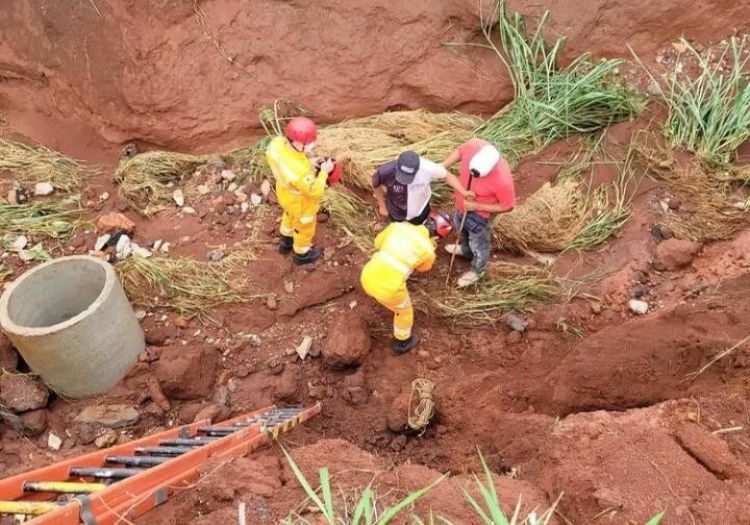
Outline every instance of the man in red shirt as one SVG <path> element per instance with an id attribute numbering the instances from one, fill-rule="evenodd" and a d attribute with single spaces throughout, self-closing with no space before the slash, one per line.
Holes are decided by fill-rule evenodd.
<path id="1" fill-rule="evenodd" d="M 454 220 L 457 231 L 466 213 L 463 231 L 459 232 L 459 243 L 445 246 L 448 252 L 471 259 L 471 269 L 458 278 L 458 287 L 465 287 L 475 283 L 483 276 L 490 257 L 491 247 L 492 219 L 495 214 L 509 212 L 514 208 L 516 198 L 512 176 L 509 165 L 496 148 L 482 139 L 474 138 L 461 145 L 444 160 L 443 165 L 446 169 L 460 161 L 459 178 L 461 185 L 469 190 L 466 200 L 460 193 L 455 193 L 456 214 Z"/>

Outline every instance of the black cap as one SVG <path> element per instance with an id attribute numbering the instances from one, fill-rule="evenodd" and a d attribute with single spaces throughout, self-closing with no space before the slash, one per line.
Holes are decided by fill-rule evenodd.
<path id="1" fill-rule="evenodd" d="M 407 150 L 398 157 L 397 163 L 396 180 L 400 183 L 405 185 L 412 184 L 420 165 L 420 157 L 413 151 Z"/>

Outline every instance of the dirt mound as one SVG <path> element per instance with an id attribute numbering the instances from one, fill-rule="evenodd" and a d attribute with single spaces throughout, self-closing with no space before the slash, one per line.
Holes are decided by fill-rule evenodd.
<path id="1" fill-rule="evenodd" d="M 714 512 L 728 523 L 749 523 L 750 519 L 744 510 L 750 502 L 750 498 L 740 485 L 730 485 L 716 477 L 699 463 L 670 436 L 633 417 L 621 421 L 617 416 L 604 412 L 572 415 L 556 425 L 537 458 L 526 466 L 524 476 L 551 495 L 565 492 L 560 509 L 561 513 L 583 523 L 594 522 L 597 516 L 607 516 L 615 523 L 644 523 L 657 512 L 668 510 L 662 524 L 711 523 L 697 518 Z"/>
<path id="2" fill-rule="evenodd" d="M 679 304 L 660 312 L 604 329 L 581 342 L 563 359 L 547 380 L 545 389 L 539 395 L 556 410 L 565 412 L 598 409 L 619 409 L 647 405 L 721 382 L 727 374 L 743 374 L 742 370 L 734 372 L 730 359 L 719 362 L 694 382 L 687 379 L 690 374 L 696 372 L 716 354 L 740 341 L 747 335 L 743 320 L 750 316 L 750 301 L 748 297 L 750 278 L 742 277 L 727 284 L 728 295 L 720 298 L 708 296 L 692 303 Z"/>
<path id="3" fill-rule="evenodd" d="M 58 3 L 42 6 L 16 2 L 6 7 L 0 27 L 6 44 L 0 51 L 0 97 L 13 131 L 72 152 L 91 150 L 93 140 L 119 144 L 135 139 L 178 149 L 206 148 L 241 137 L 258 128 L 256 110 L 281 96 L 290 96 L 327 122 L 397 108 L 413 107 L 492 113 L 513 94 L 500 60 L 489 50 L 472 47 L 447 49 L 442 43 L 476 40 L 480 26 L 477 1 L 421 0 L 407 3 L 330 0 L 313 4 L 293 1 L 280 6 L 272 0 L 248 4 L 226 1 L 169 3 L 151 2 L 136 9 L 115 0 L 100 0 L 69 5 Z M 744 13 L 742 1 L 711 0 L 686 7 L 684 1 L 615 3 L 599 0 L 592 3 L 552 5 L 552 32 L 567 35 L 566 59 L 587 51 L 607 56 L 628 54 L 621 43 L 628 42 L 638 53 L 647 53 L 685 33 L 699 42 L 736 25 Z M 530 15 L 540 15 L 543 6 L 509 2 L 511 9 L 523 8 Z"/>

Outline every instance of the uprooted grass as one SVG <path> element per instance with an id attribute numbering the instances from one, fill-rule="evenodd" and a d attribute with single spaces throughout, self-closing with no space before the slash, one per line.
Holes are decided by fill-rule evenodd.
<path id="1" fill-rule="evenodd" d="M 131 257 L 115 266 L 129 299 L 138 306 L 151 308 L 158 307 L 170 308 L 184 315 L 210 319 L 209 311 L 222 305 L 247 302 L 258 296 L 252 293 L 243 270 L 247 263 L 256 257 L 255 245 L 247 244 L 218 262 L 206 262 L 187 257 L 153 257 L 147 258 Z"/>
<path id="2" fill-rule="evenodd" d="M 40 145 L 29 145 L 21 142 L 5 139 L 0 139 L 0 171 L 8 171 L 12 173 L 13 180 L 23 184 L 34 184 L 38 182 L 50 182 L 56 190 L 65 193 L 74 193 L 82 187 L 83 183 L 92 173 L 91 169 L 71 158 L 64 156 L 58 152 Z"/>
<path id="3" fill-rule="evenodd" d="M 367 252 L 372 248 L 372 227 L 375 221 L 373 215 L 373 208 L 351 191 L 343 187 L 339 188 L 330 188 L 325 192 L 321 203 L 323 208 L 330 214 L 330 225 L 336 230 L 346 235 L 361 250 Z"/>
<path id="4" fill-rule="evenodd" d="M 78 195 L 72 195 L 56 200 L 36 200 L 22 204 L 9 204 L 0 197 L 0 232 L 11 234 L 38 237 L 61 238 L 71 233 L 79 222 L 82 211 Z"/>
<path id="5" fill-rule="evenodd" d="M 685 50 L 677 58 L 676 64 L 684 65 L 686 57 L 697 62 L 699 73 L 695 76 L 675 70 L 665 75 L 660 81 L 641 63 L 654 82 L 669 112 L 664 130 L 672 147 L 681 147 L 693 152 L 703 159 L 714 164 L 724 164 L 730 161 L 738 147 L 750 138 L 750 75 L 746 74 L 750 58 L 747 54 L 748 37 L 733 37 L 729 39 L 720 55 L 701 54 L 685 40 L 681 40 L 681 47 Z"/>
<path id="6" fill-rule="evenodd" d="M 165 151 L 153 151 L 143 153 L 121 160 L 114 174 L 114 181 L 120 185 L 120 191 L 123 198 L 133 205 L 145 215 L 151 215 L 167 207 L 172 198 L 172 191 L 169 186 L 192 175 L 195 170 L 207 162 L 210 156 L 185 154 Z"/>
<path id="7" fill-rule="evenodd" d="M 479 135 L 498 146 L 510 162 L 539 150 L 550 143 L 575 133 L 592 132 L 606 127 L 615 122 L 633 117 L 644 108 L 643 98 L 628 90 L 615 76 L 623 61 L 616 59 L 594 61 L 590 54 L 583 54 L 565 67 L 559 66 L 559 56 L 565 40 L 559 37 L 549 46 L 545 40 L 543 33 L 549 19 L 549 11 L 545 12 L 533 33 L 528 33 L 523 15 L 516 13 L 511 17 L 504 0 L 499 0 L 496 4 L 500 45 L 496 43 L 493 31 L 494 24 L 482 22 L 482 28 L 489 48 L 499 56 L 506 66 L 513 82 L 515 91 L 515 99 L 478 130 Z"/>
<path id="8" fill-rule="evenodd" d="M 677 238 L 703 242 L 727 239 L 748 224 L 750 218 L 748 212 L 749 202 L 742 192 L 742 185 L 732 181 L 725 171 L 713 171 L 707 165 L 696 160 L 686 163 L 679 163 L 675 158 L 673 152 L 652 137 L 645 135 L 638 139 L 638 152 L 654 176 L 665 183 L 671 191 L 694 205 L 694 211 L 687 213 L 666 211 L 664 222 L 674 233 Z"/>
<path id="9" fill-rule="evenodd" d="M 439 314 L 462 324 L 481 324 L 498 321 L 501 314 L 508 311 L 525 311 L 535 305 L 554 302 L 573 296 L 572 285 L 554 274 L 550 266 L 527 266 L 504 262 L 493 262 L 489 264 L 485 278 L 469 290 L 452 290 L 447 293 L 436 291 L 430 292 L 430 297 Z"/>
<path id="10" fill-rule="evenodd" d="M 595 188 L 582 178 L 584 173 L 593 171 L 593 155 L 600 155 L 598 145 L 587 146 L 576 154 L 569 166 L 560 171 L 555 183 L 546 183 L 513 211 L 497 217 L 493 228 L 497 246 L 510 251 L 551 253 L 572 250 L 585 250 L 601 245 L 620 230 L 630 217 L 630 189 L 633 179 L 633 154 L 629 151 L 625 160 L 621 163 L 611 159 L 604 161 L 618 166 L 618 177 L 611 183 Z"/>

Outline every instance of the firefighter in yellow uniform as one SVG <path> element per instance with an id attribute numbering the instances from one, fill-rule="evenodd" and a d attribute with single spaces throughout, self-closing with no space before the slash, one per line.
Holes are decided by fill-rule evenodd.
<path id="1" fill-rule="evenodd" d="M 407 280 L 414 270 L 421 272 L 430 271 L 435 261 L 436 242 L 432 237 L 445 238 L 451 232 L 451 221 L 447 215 L 433 212 L 423 225 L 416 225 L 406 222 L 394 222 L 387 226 L 375 239 L 374 246 L 378 250 L 364 267 L 361 274 L 361 285 L 367 294 L 394 313 L 393 330 L 394 340 L 393 351 L 398 355 L 405 354 L 417 345 L 419 339 L 412 334 L 414 316 L 412 304 L 406 285 Z"/>
<path id="2" fill-rule="evenodd" d="M 308 156 L 313 150 L 317 136 L 317 126 L 307 117 L 294 117 L 286 126 L 284 135 L 273 138 L 266 150 L 266 158 L 275 178 L 278 200 L 283 212 L 280 230 L 281 238 L 278 251 L 284 255 L 294 250 L 293 262 L 298 265 L 313 263 L 322 257 L 322 252 L 312 247 L 316 228 L 316 219 L 322 197 L 326 187 L 340 177 L 340 169 L 332 159 L 327 158 L 314 162 Z"/>

